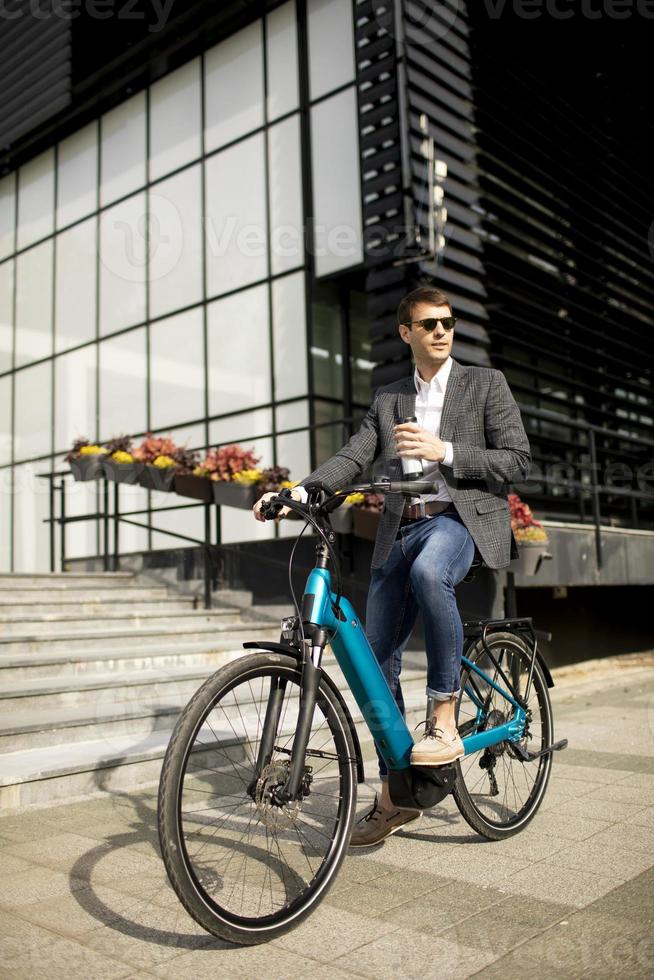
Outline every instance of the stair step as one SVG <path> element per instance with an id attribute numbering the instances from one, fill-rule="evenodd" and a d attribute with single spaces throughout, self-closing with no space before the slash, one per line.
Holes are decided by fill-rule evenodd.
<path id="1" fill-rule="evenodd" d="M 18 583 L 21 588 L 32 583 L 42 583 L 42 587 L 55 587 L 59 583 L 66 582 L 73 585 L 80 582 L 86 583 L 103 582 L 111 586 L 114 583 L 122 584 L 126 581 L 135 581 L 135 574 L 130 571 L 119 571 L 117 572 L 68 572 L 38 573 L 28 572 L 4 573 L 0 574 L 0 588 L 14 589 Z"/>
<path id="2" fill-rule="evenodd" d="M 131 701 L 156 705 L 162 697 L 168 697 L 172 691 L 191 692 L 215 669 L 246 654 L 240 641 L 214 648 L 214 655 L 207 658 L 208 662 L 188 666 L 184 665 L 162 669 L 156 667 L 124 671 L 107 671 L 42 677 L 23 677 L 3 683 L 0 693 L 0 713 L 7 721 L 14 712 L 33 708 L 46 712 L 51 707 L 82 704 L 90 698 L 96 703 Z"/>
<path id="3" fill-rule="evenodd" d="M 174 724 L 175 708 L 170 703 L 157 718 L 162 727 L 129 734 L 113 733 L 105 737 L 46 747 L 31 748 L 3 753 L 0 780 L 0 809 L 7 810 L 22 806 L 82 795 L 88 796 L 103 791 L 155 785 L 158 780 L 162 761 Z M 411 725 L 424 715 L 424 673 L 403 671 L 403 687 L 407 697 L 407 721 Z M 350 707 L 367 756 L 371 758 L 371 739 L 350 693 L 344 695 Z M 287 719 L 285 728 L 292 731 L 292 719 Z M 170 723 L 166 725 L 165 710 L 170 710 Z M 340 672 L 336 669 L 335 678 L 338 682 Z"/>
<path id="4" fill-rule="evenodd" d="M 123 639 L 138 641 L 145 646 L 168 643 L 173 637 L 188 642 L 219 635 L 236 639 L 254 628 L 272 628 L 274 624 L 255 621 L 229 623 L 217 622 L 199 623 L 191 622 L 174 628 L 174 633 L 169 629 L 157 627 L 117 627 L 99 630 L 92 629 L 74 630 L 49 635 L 27 632 L 8 637 L 0 635 L 0 659 L 6 655 L 18 655 L 30 652 L 42 655 L 46 650 L 54 654 L 63 649 L 69 653 L 79 649 L 87 649 L 92 646 L 100 650 L 112 646 L 112 641 Z M 279 623 L 275 622 L 274 627 L 277 640 L 279 633 Z"/>
<path id="5" fill-rule="evenodd" d="M 114 611 L 100 615 L 94 614 L 87 618 L 76 612 L 41 614 L 37 620 L 21 611 L 14 614 L 0 613 L 0 631 L 3 638 L 24 635 L 27 631 L 31 635 L 45 636 L 49 639 L 62 635 L 70 635 L 71 627 L 92 626 L 94 631 L 111 630 L 121 623 L 125 628 L 143 626 L 168 630 L 185 629 L 188 625 L 218 623 L 226 624 L 242 622 L 241 610 L 223 607 L 211 610 L 197 609 L 185 609 L 177 611 L 160 610 L 148 611 L 130 609 Z"/>
<path id="6" fill-rule="evenodd" d="M 131 673 L 149 669 L 164 669 L 187 666 L 191 667 L 214 662 L 215 654 L 237 648 L 243 650 L 242 644 L 245 639 L 265 641 L 272 638 L 270 628 L 256 623 L 247 624 L 247 636 L 237 638 L 214 633 L 213 638 L 194 643 L 184 642 L 174 635 L 169 636 L 166 643 L 161 645 L 131 645 L 124 644 L 103 649 L 89 648 L 72 651 L 64 649 L 56 653 L 50 653 L 47 647 L 40 653 L 12 654 L 0 654 L 0 690 L 7 692 L 9 684 L 14 683 L 18 689 L 22 681 L 42 679 L 44 685 L 49 680 L 68 678 L 71 684 L 75 684 L 75 678 L 88 677 L 96 673 Z"/>
<path id="7" fill-rule="evenodd" d="M 0 591 L 0 608 L 12 608 L 16 603 L 29 602 L 33 603 L 76 602 L 113 602 L 146 601 L 154 599 L 167 599 L 169 594 L 167 586 L 144 585 L 118 586 L 110 587 L 100 584 L 96 586 L 85 586 L 72 590 L 61 588 L 47 588 L 43 587 L 6 589 Z"/>
<path id="8" fill-rule="evenodd" d="M 46 616 L 79 618 L 84 616 L 95 615 L 100 617 L 135 613 L 158 613 L 166 614 L 177 611 L 192 610 L 200 607 L 191 596 L 185 597 L 143 599 L 139 598 L 121 599 L 108 598 L 99 601 L 78 599 L 68 597 L 49 602 L 38 602 L 27 600 L 9 602 L 0 600 L 0 624 L 17 621 L 20 617 L 33 622 L 41 621 Z"/>

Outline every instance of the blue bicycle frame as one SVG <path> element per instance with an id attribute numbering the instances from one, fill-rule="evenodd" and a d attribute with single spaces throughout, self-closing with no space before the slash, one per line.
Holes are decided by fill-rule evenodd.
<path id="1" fill-rule="evenodd" d="M 342 618 L 335 614 L 336 594 L 331 591 L 331 574 L 328 568 L 314 568 L 308 578 L 303 604 L 304 619 L 334 634 L 330 641 L 331 648 L 389 770 L 404 770 L 410 768 L 410 755 L 414 742 L 380 667 L 363 628 L 349 600 L 345 596 L 340 596 L 339 607 Z M 510 694 L 491 679 L 474 663 L 464 656 L 462 661 L 486 683 L 503 696 L 514 708 L 513 718 L 504 724 L 466 736 L 462 741 L 467 755 L 503 741 L 516 741 L 523 737 L 526 720 L 525 710 Z M 483 723 L 483 706 L 474 692 L 468 691 L 476 706 L 478 723 Z"/>

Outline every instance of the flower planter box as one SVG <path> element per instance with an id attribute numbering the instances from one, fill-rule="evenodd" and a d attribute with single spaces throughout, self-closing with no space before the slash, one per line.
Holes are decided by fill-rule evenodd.
<path id="1" fill-rule="evenodd" d="M 105 475 L 103 466 L 104 454 L 92 454 L 78 457 L 70 461 L 70 468 L 75 481 L 88 481 L 101 479 Z"/>
<path id="2" fill-rule="evenodd" d="M 339 533 L 344 534 L 352 533 L 353 527 L 353 512 L 354 508 L 349 505 L 342 505 L 330 514 L 330 518 L 333 530 Z"/>
<path id="3" fill-rule="evenodd" d="M 536 574 L 540 567 L 541 561 L 541 556 L 548 554 L 548 542 L 538 541 L 522 541 L 518 540 L 519 557 L 513 560 L 510 567 L 513 572 L 517 574 L 532 576 Z"/>
<path id="4" fill-rule="evenodd" d="M 177 467 L 173 466 L 163 467 L 158 467 L 151 464 L 144 464 L 143 469 L 139 476 L 139 484 L 145 488 L 165 492 L 173 492 L 174 487 L 173 485 Z"/>
<path id="5" fill-rule="evenodd" d="M 220 481 L 212 481 L 213 495 L 214 502 L 219 505 L 228 506 L 245 509 L 251 509 L 262 494 L 255 484 L 240 484 L 234 481 Z"/>
<path id="6" fill-rule="evenodd" d="M 135 484 L 139 483 L 139 476 L 143 468 L 143 464 L 138 462 L 126 463 L 120 463 L 105 457 L 103 461 L 103 466 L 104 472 L 108 479 L 118 483 Z"/>
<path id="7" fill-rule="evenodd" d="M 193 474 L 175 474 L 173 481 L 174 492 L 195 499 L 208 503 L 213 502 L 213 494 L 212 481 L 205 477 L 197 476 Z"/>
<path id="8" fill-rule="evenodd" d="M 353 509 L 353 531 L 355 535 L 361 538 L 374 541 L 376 538 L 377 530 L 381 514 L 379 512 L 364 510 L 355 506 Z"/>

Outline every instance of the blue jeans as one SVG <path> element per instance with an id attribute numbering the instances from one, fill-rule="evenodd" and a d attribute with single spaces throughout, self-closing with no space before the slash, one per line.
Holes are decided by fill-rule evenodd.
<path id="1" fill-rule="evenodd" d="M 402 656 L 420 609 L 423 614 L 427 663 L 427 695 L 444 701 L 459 692 L 461 659 L 463 650 L 463 630 L 454 588 L 466 575 L 471 565 L 475 550 L 474 541 L 454 506 L 446 510 L 400 527 L 397 538 L 387 559 L 380 568 L 372 569 L 366 609 L 366 633 L 389 686 L 403 715 L 405 708 L 400 682 Z M 388 777 L 385 763 L 377 749 L 381 778 Z"/>

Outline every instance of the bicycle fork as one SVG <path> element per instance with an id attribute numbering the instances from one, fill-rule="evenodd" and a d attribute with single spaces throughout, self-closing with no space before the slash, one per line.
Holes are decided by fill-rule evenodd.
<path id="1" fill-rule="evenodd" d="M 306 772 L 305 762 L 321 677 L 321 661 L 327 637 L 323 630 L 317 630 L 311 640 L 307 640 L 302 665 L 302 673 L 300 689 L 300 704 L 290 757 L 286 782 L 274 791 L 274 802 L 283 805 L 302 796 Z M 268 698 L 257 758 L 254 778 L 249 788 L 252 796 L 255 790 L 257 780 L 273 756 L 287 684 L 286 679 L 274 678 Z"/>

